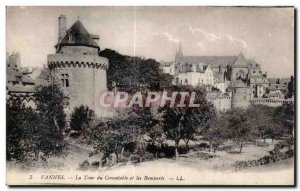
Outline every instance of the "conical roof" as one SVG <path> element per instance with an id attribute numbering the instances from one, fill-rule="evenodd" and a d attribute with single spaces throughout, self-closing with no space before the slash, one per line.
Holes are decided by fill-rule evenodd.
<path id="1" fill-rule="evenodd" d="M 100 49 L 99 45 L 96 43 L 92 37 L 85 28 L 82 23 L 78 20 L 73 24 L 67 32 L 66 34 L 59 44 L 58 44 L 60 47 L 68 45 L 73 45 L 71 46 L 78 45 L 94 47 Z M 74 38 L 70 39 L 68 39 L 72 36 Z"/>

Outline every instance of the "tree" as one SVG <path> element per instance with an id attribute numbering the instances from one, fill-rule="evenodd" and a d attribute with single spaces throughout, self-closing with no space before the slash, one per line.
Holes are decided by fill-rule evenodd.
<path id="1" fill-rule="evenodd" d="M 206 100 L 204 91 L 200 88 L 194 88 L 190 86 L 173 86 L 170 90 L 170 92 L 188 92 L 190 96 L 192 92 L 196 92 L 194 103 L 201 105 L 198 107 L 189 107 L 190 97 L 186 95 L 184 103 L 186 104 L 186 107 L 181 108 L 177 107 L 170 107 L 167 103 L 167 105 L 159 110 L 163 113 L 164 126 L 164 130 L 166 133 L 167 137 L 175 141 L 175 157 L 178 158 L 178 148 L 180 140 L 183 139 L 186 144 L 187 149 L 188 148 L 188 144 L 190 140 L 194 137 L 195 133 L 198 133 L 204 128 L 208 125 L 210 119 L 216 114 L 213 105 Z M 177 96 L 175 100 L 175 105 L 179 103 L 181 98 L 180 96 Z"/>
<path id="2" fill-rule="evenodd" d="M 245 141 L 253 141 L 256 137 L 253 133 L 252 125 L 253 125 L 251 121 L 247 120 L 246 113 L 246 111 L 242 109 L 235 108 L 227 112 L 226 114 L 228 118 L 228 128 L 230 135 L 230 137 L 232 140 L 240 145 L 240 149 L 239 151 L 241 154 L 243 146 L 243 145 Z"/>
<path id="3" fill-rule="evenodd" d="M 148 133 L 147 133 L 151 139 L 152 142 L 151 142 L 153 146 L 155 146 L 156 151 L 155 152 L 155 157 L 158 158 L 158 148 L 160 148 L 165 140 L 164 132 L 163 128 L 163 124 L 162 121 L 159 121 L 153 128 L 152 127 Z"/>
<path id="4" fill-rule="evenodd" d="M 152 114 L 149 108 L 132 108 L 129 110 L 121 110 L 112 118 L 106 120 L 108 121 L 103 121 L 91 122 L 91 126 L 83 130 L 83 135 L 87 135 L 91 137 L 92 143 L 94 146 L 94 153 L 101 153 L 103 154 L 102 158 L 103 164 L 106 163 L 108 158 L 110 158 L 111 154 L 115 154 L 116 158 L 116 162 L 119 162 L 123 154 L 125 146 L 131 143 L 135 145 L 135 150 L 139 157 L 140 163 L 142 160 L 142 155 L 145 153 L 146 147 L 143 137 L 149 131 L 155 126 L 157 122 L 153 118 Z"/>
<path id="5" fill-rule="evenodd" d="M 152 90 L 162 89 L 163 88 L 172 86 L 172 76 L 168 74 L 164 74 L 160 68 L 160 63 L 153 59 L 148 59 L 137 57 L 133 57 L 125 55 L 120 54 L 114 50 L 106 49 L 100 52 L 100 56 L 108 58 L 110 66 L 107 72 L 108 79 L 107 80 L 108 89 L 112 89 L 115 85 L 120 88 L 127 90 L 138 89 L 144 86 Z"/>
<path id="6" fill-rule="evenodd" d="M 65 127 L 66 123 L 63 103 L 64 97 L 63 93 L 58 86 L 54 84 L 54 85 L 45 86 L 41 87 L 37 87 L 36 98 L 36 104 L 37 106 L 36 111 L 39 116 L 39 130 L 38 134 L 41 136 L 39 144 L 39 150 L 43 152 L 46 155 L 55 154 L 60 154 L 65 146 L 63 135 L 63 131 Z"/>
<path id="7" fill-rule="evenodd" d="M 7 144 L 6 154 L 7 160 L 15 159 L 19 160 L 23 160 L 24 156 L 24 151 L 21 147 L 21 142 L 23 138 L 24 131 L 23 127 L 25 126 L 23 124 L 25 116 L 24 117 L 25 106 L 18 100 L 13 100 L 11 101 L 7 101 L 6 106 L 6 146 Z"/>
<path id="8" fill-rule="evenodd" d="M 294 114 L 295 116 L 294 108 L 295 110 L 294 105 L 293 103 L 284 103 L 283 105 L 276 108 L 273 116 L 275 121 L 283 125 L 285 131 L 294 137 L 294 125 L 295 127 Z"/>
<path id="9" fill-rule="evenodd" d="M 291 79 L 289 83 L 288 84 L 288 89 L 287 96 L 285 97 L 290 98 L 294 95 L 294 78 L 295 77 L 291 76 Z"/>
<path id="10" fill-rule="evenodd" d="M 205 129 L 203 135 L 204 139 L 208 140 L 210 144 L 210 150 L 213 156 L 215 156 L 215 153 L 218 147 L 222 144 L 229 139 L 228 124 L 229 124 L 228 121 L 227 116 L 223 114 L 223 115 L 216 117 L 213 118 L 210 122 L 208 126 L 209 127 Z"/>
<path id="11" fill-rule="evenodd" d="M 71 121 L 70 123 L 71 129 L 79 131 L 81 131 L 84 124 L 88 124 L 91 120 L 94 115 L 94 111 L 90 109 L 86 106 L 81 105 L 80 107 L 75 107 L 74 110 L 71 115 Z"/>
<path id="12" fill-rule="evenodd" d="M 273 117 L 274 108 L 262 105 L 252 105 L 246 110 L 245 115 L 246 119 L 249 123 L 251 129 L 253 133 L 257 135 L 257 137 L 264 140 L 264 142 L 271 132 L 270 130 L 274 128 L 276 126 Z"/>
<path id="13" fill-rule="evenodd" d="M 184 114 L 183 125 L 181 132 L 182 138 L 184 141 L 186 145 L 187 149 L 189 149 L 188 145 L 190 140 L 194 138 L 195 134 L 198 133 L 198 134 L 205 129 L 206 129 L 209 124 L 211 119 L 215 117 L 216 113 L 214 108 L 212 104 L 209 103 L 205 100 L 203 98 L 200 102 L 200 107 L 192 109 L 188 109 Z"/>
<path id="14" fill-rule="evenodd" d="M 164 123 L 164 131 L 166 132 L 166 136 L 169 138 L 170 138 L 175 141 L 175 158 L 177 159 L 179 156 L 178 150 L 180 139 L 181 141 L 181 133 L 183 117 L 183 113 L 173 108 L 168 108 L 164 111 L 163 115 Z"/>

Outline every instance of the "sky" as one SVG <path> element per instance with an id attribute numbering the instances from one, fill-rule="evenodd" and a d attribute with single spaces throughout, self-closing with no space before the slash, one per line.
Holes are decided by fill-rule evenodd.
<path id="1" fill-rule="evenodd" d="M 180 42 L 181 43 L 184 56 L 237 56 L 240 52 L 247 58 L 256 60 L 268 74 L 269 77 L 289 77 L 294 74 L 294 10 L 289 8 L 209 7 L 7 7 L 6 13 L 6 45 L 8 53 L 17 52 L 21 53 L 21 66 L 40 67 L 47 64 L 47 55 L 55 53 L 55 47 L 58 37 L 58 16 L 64 14 L 67 18 L 67 28 L 71 27 L 74 22 L 79 19 L 90 33 L 101 35 L 99 44 L 102 50 L 106 48 L 115 50 L 122 54 L 152 58 L 161 61 L 173 61 Z"/>

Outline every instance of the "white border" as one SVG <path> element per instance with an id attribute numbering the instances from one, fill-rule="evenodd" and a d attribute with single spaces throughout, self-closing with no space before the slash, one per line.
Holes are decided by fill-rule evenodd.
<path id="1" fill-rule="evenodd" d="M 201 2 L 196 0 L 177 0 L 173 1 L 169 0 L 153 0 L 149 1 L 133 0 L 129 1 L 121 0 L 112 0 L 106 1 L 100 0 L 74 0 L 70 1 L 64 0 L 51 0 L 53 1 L 48 0 L 43 2 L 35 0 L 2 0 L 0 3 L 0 16 L 1 14 L 0 22 L 0 26 L 1 32 L 0 39 L 1 45 L 0 43 L 1 62 L 2 66 L 0 69 L 0 89 L 2 90 L 0 96 L 0 102 L 2 107 L 0 110 L 0 121 L 1 133 L 0 143 L 1 147 L 0 180 L 0 191 L 5 190 L 12 189 L 23 190 L 34 189 L 32 188 L 10 188 L 5 185 L 6 178 L 5 177 L 6 170 L 5 167 L 5 153 L 6 149 L 5 144 L 5 131 L 6 127 L 5 122 L 5 94 L 6 96 L 5 87 L 6 80 L 5 75 L 5 68 L 6 46 L 5 44 L 6 40 L 5 33 L 6 35 L 5 24 L 5 12 L 6 6 L 18 5 L 31 6 L 45 6 L 49 5 L 56 6 L 96 6 L 94 5 L 101 6 L 140 6 L 144 5 L 149 6 L 188 6 L 192 5 L 201 6 L 247 6 L 294 6 L 299 9 L 300 5 L 300 1 L 292 0 L 285 0 L 280 1 L 272 0 L 264 0 L 266 1 L 254 0 L 251 1 L 247 0 L 202 0 Z M 63 189 L 80 190 L 84 188 L 72 188 L 57 188 L 54 190 L 65 190 Z M 298 114 L 297 112 L 297 118 L 299 121 L 299 109 L 297 105 Z M 296 27 L 300 26 L 299 25 L 299 19 L 297 19 Z M 299 88 L 299 83 L 297 79 L 297 91 Z M 35 188 L 39 190 L 42 189 L 50 189 L 48 188 Z M 297 68 L 297 75 L 299 71 L 299 67 L 295 67 Z M 127 188 L 123 190 L 130 190 L 133 188 Z M 299 50 L 298 48 L 296 53 L 298 56 Z M 213 188 L 212 190 L 217 190 L 220 188 Z M 299 138 L 299 128 L 297 136 Z M 296 35 L 298 36 L 299 33 L 298 30 Z M 297 97 L 299 99 L 299 91 Z M 92 188 L 96 190 L 100 188 Z M 285 190 L 289 190 L 289 188 L 285 188 Z M 299 185 L 299 178 L 297 182 Z M 297 152 L 298 154 L 299 150 L 298 148 Z M 106 187 L 101 189 L 107 189 Z M 250 191 L 255 188 L 251 188 Z M 259 189 L 265 189 L 264 187 Z M 119 189 L 117 188 L 111 188 L 114 189 Z"/>

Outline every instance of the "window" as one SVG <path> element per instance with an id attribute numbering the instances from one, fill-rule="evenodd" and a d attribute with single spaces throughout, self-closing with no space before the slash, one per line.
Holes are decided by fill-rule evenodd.
<path id="1" fill-rule="evenodd" d="M 189 83 L 188 82 L 187 78 L 186 80 L 185 78 L 185 84 Z"/>
<path id="2" fill-rule="evenodd" d="M 69 41 L 70 43 L 74 43 L 75 42 L 75 38 L 73 32 L 71 30 L 69 33 Z"/>
<path id="3" fill-rule="evenodd" d="M 61 79 L 63 88 L 64 87 L 69 87 L 69 75 L 67 74 L 61 74 Z"/>
<path id="4" fill-rule="evenodd" d="M 255 69 L 254 71 L 253 69 L 253 73 L 256 73 Z"/>

